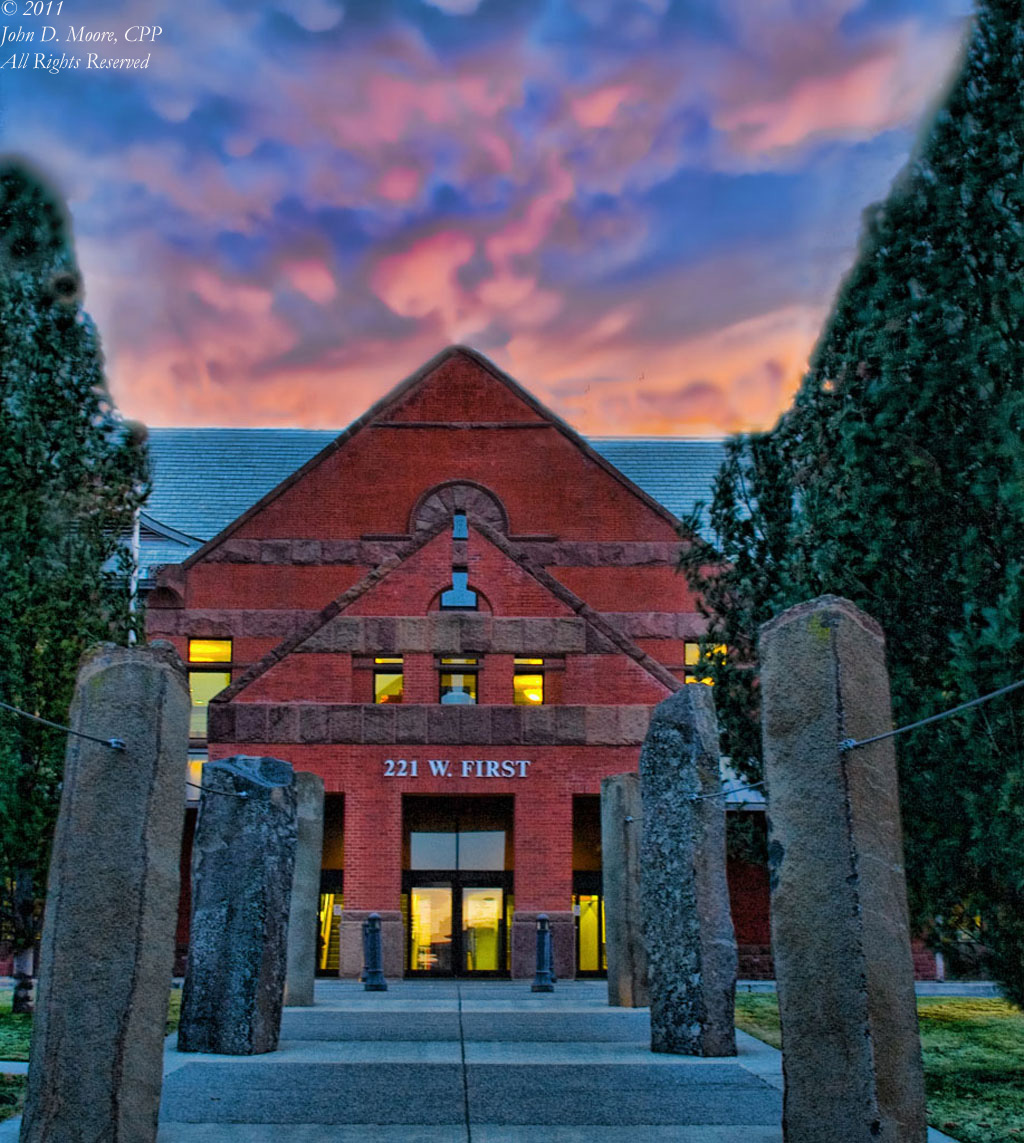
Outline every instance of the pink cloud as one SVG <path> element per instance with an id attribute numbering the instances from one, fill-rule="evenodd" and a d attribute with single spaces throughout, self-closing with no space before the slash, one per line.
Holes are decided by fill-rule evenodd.
<path id="1" fill-rule="evenodd" d="M 370 283 L 377 296 L 396 313 L 404 317 L 421 318 L 438 312 L 448 321 L 455 319 L 465 310 L 467 302 L 466 294 L 456 277 L 458 270 L 470 260 L 475 250 L 475 241 L 464 233 L 449 230 L 439 232 L 419 240 L 405 250 L 382 258 L 372 270 Z"/>
<path id="2" fill-rule="evenodd" d="M 909 22 L 851 56 L 834 27 L 827 24 L 805 24 L 793 29 L 790 37 L 767 35 L 760 67 L 741 67 L 737 61 L 722 73 L 713 120 L 737 152 L 748 157 L 768 156 L 825 138 L 867 139 L 882 131 L 915 122 L 936 94 L 936 78 L 946 74 L 955 56 L 961 29 L 954 24 L 927 35 Z"/>
<path id="3" fill-rule="evenodd" d="M 404 203 L 413 199 L 418 195 L 422 182 L 422 176 L 420 171 L 414 167 L 408 166 L 398 166 L 387 169 L 377 181 L 376 192 L 383 198 L 391 202 Z"/>
<path id="4" fill-rule="evenodd" d="M 895 97 L 894 82 L 903 62 L 896 52 L 887 53 L 858 62 L 846 70 L 833 75 L 808 77 L 779 99 L 747 103 L 718 113 L 715 125 L 731 134 L 735 146 L 743 151 L 755 153 L 795 146 L 820 135 L 850 135 L 866 137 L 903 120 L 909 110 L 904 99 Z"/>
<path id="5" fill-rule="evenodd" d="M 330 301 L 336 296 L 337 290 L 334 278 L 330 270 L 322 260 L 310 258 L 286 262 L 282 267 L 284 275 L 294 288 L 305 295 L 311 300 L 322 305 Z"/>
<path id="6" fill-rule="evenodd" d="M 607 126 L 615 117 L 621 105 L 634 94 L 634 88 L 629 84 L 618 83 L 593 90 L 570 100 L 571 111 L 577 123 L 581 126 L 589 129 Z"/>

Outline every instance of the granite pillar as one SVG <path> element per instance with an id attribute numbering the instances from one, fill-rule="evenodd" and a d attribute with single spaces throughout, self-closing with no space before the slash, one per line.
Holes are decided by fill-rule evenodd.
<path id="1" fill-rule="evenodd" d="M 641 875 L 651 1014 L 651 1050 L 703 1056 L 735 1056 L 734 1006 L 737 954 L 726 879 L 725 810 L 720 781 L 718 731 L 711 688 L 697 684 L 683 687 L 656 707 L 642 750 L 639 764 L 644 814 L 641 847 Z"/>
<path id="2" fill-rule="evenodd" d="M 867 738 L 891 730 L 891 710 L 882 631 L 874 621 L 843 598 L 825 596 L 788 610 L 761 628 L 760 645 L 765 774 L 769 798 L 769 850 L 772 933 L 782 1028 L 785 1083 L 784 1138 L 791 1143 L 924 1143 L 927 1130 L 903 861 L 895 756 L 892 739 L 848 751 L 839 747 L 842 740 Z"/>
<path id="3" fill-rule="evenodd" d="M 644 1007 L 649 1004 L 646 951 L 644 940 L 640 864 L 640 845 L 643 817 L 640 779 L 638 773 L 625 773 L 604 778 L 601 784 L 601 825 L 602 881 L 605 916 L 605 947 L 607 962 L 608 1003 L 612 1006 Z"/>
<path id="4" fill-rule="evenodd" d="M 160 642 L 147 647 L 100 646 L 82 661 L 69 718 L 72 729 L 102 739 L 119 738 L 123 751 L 69 734 L 61 800 L 49 874 L 26 1105 L 20 1138 L 27 1143 L 87 1143 L 100 1139 L 121 1143 L 155 1140 L 162 1081 L 163 1043 L 174 950 L 190 707 L 185 671 L 171 645 Z"/>
<path id="5" fill-rule="evenodd" d="M 287 971 L 283 1003 L 292 1006 L 309 1006 L 313 1004 L 319 929 L 319 897 L 324 824 L 324 780 L 313 773 L 301 771 L 295 774 L 297 805 L 297 841 L 287 939 Z"/>
<path id="6" fill-rule="evenodd" d="M 190 943 L 178 1038 L 178 1050 L 240 1055 L 260 1054 L 277 1049 L 286 969 L 287 932 L 297 834 L 296 792 L 292 766 L 276 758 L 237 756 L 204 764 L 204 781 L 193 847 Z"/>

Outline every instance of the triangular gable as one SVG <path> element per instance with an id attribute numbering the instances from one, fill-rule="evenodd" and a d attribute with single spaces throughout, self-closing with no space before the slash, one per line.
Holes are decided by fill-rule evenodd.
<path id="1" fill-rule="evenodd" d="M 680 523 L 672 513 L 635 484 L 596 451 L 576 431 L 480 353 L 463 346 L 450 346 L 426 363 L 358 418 L 338 437 L 192 554 L 181 566 L 186 569 L 199 562 L 245 524 L 370 425 L 455 424 L 469 428 L 475 424 L 546 425 L 556 430 L 598 467 L 611 476 L 655 514 L 676 529 Z M 474 409 L 480 418 L 487 418 L 473 421 Z M 501 420 L 495 422 L 496 410 Z"/>
<path id="2" fill-rule="evenodd" d="M 285 640 L 211 701 L 228 703 L 302 645 L 313 640 L 326 644 L 325 630 L 335 619 L 359 616 L 382 616 L 396 619 L 391 594 L 406 595 L 402 584 L 418 573 L 420 560 L 436 566 L 440 575 L 451 571 L 446 549 L 444 561 L 431 560 L 431 549 L 444 544 L 450 536 L 450 523 L 446 521 L 423 533 L 397 561 L 379 566 L 333 601 L 293 636 Z M 508 574 L 522 576 L 543 589 L 553 604 L 547 615 L 580 618 L 591 633 L 587 641 L 592 653 L 623 653 L 635 661 L 646 672 L 671 691 L 678 689 L 680 682 L 666 667 L 642 650 L 612 623 L 529 559 L 520 549 L 495 530 L 479 523 L 472 523 L 469 529 L 490 545 L 500 557 L 516 565 Z M 442 612 L 443 616 L 480 613 Z M 378 607 L 372 604 L 377 596 Z"/>

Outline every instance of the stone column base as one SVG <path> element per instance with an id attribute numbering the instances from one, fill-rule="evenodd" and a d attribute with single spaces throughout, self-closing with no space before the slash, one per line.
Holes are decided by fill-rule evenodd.
<path id="1" fill-rule="evenodd" d="M 536 930 L 537 918 L 542 912 L 546 912 L 551 925 L 554 970 L 557 980 L 571 980 L 575 978 L 576 953 L 575 942 L 575 918 L 572 911 L 526 911 L 515 910 L 511 931 L 511 975 L 513 979 L 533 979 L 536 969 Z"/>
<path id="2" fill-rule="evenodd" d="M 342 913 L 339 929 L 339 977 L 349 979 L 359 979 L 363 969 L 362 924 L 373 912 L 377 912 L 381 919 L 383 966 L 384 976 L 389 979 L 400 979 L 403 975 L 404 949 L 404 928 L 400 910 L 358 910 L 345 908 Z"/>

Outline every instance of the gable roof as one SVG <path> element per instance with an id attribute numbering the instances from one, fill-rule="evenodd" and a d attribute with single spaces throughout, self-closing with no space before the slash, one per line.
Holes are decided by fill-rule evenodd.
<path id="1" fill-rule="evenodd" d="M 612 622 L 532 561 L 517 546 L 496 530 L 479 521 L 473 521 L 468 526 L 514 562 L 597 633 L 603 643 L 628 656 L 672 693 L 683 685 L 663 664 L 641 649 Z M 295 634 L 283 641 L 212 699 L 211 702 L 229 702 L 332 620 L 343 613 L 355 602 L 363 597 L 450 526 L 450 521 L 442 520 L 424 531 L 411 542 L 400 558 L 379 565 L 325 607 Z"/>
<path id="2" fill-rule="evenodd" d="M 446 363 L 457 358 L 466 359 L 509 391 L 512 396 L 534 413 L 538 422 L 550 424 L 614 479 L 623 485 L 653 511 L 674 526 L 680 522 L 664 506 L 651 497 L 588 445 L 579 434 L 516 382 L 481 354 L 465 346 L 450 346 L 432 358 L 378 401 L 333 441 L 226 526 L 183 562 L 185 567 L 190 566 L 229 537 L 239 528 L 345 445 L 367 426 L 376 423 L 384 424 L 388 412 L 396 412 L 400 423 L 410 423 L 402 406 L 421 395 L 417 391 Z"/>
<path id="3" fill-rule="evenodd" d="M 192 539 L 185 549 L 143 537 L 141 559 L 144 570 L 166 562 L 180 562 L 271 500 L 361 430 L 399 404 L 436 368 L 458 354 L 470 359 L 505 386 L 535 414 L 561 432 L 605 470 L 661 514 L 675 520 L 689 515 L 699 501 L 710 502 L 714 477 L 724 458 L 724 441 L 677 438 L 583 438 L 511 378 L 474 350 L 456 346 L 445 349 L 395 388 L 343 431 L 284 428 L 151 428 L 149 444 L 154 486 L 145 511 L 155 520 Z"/>

